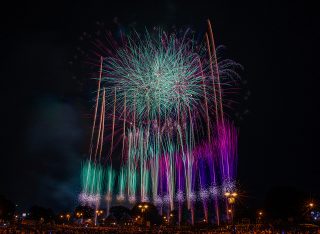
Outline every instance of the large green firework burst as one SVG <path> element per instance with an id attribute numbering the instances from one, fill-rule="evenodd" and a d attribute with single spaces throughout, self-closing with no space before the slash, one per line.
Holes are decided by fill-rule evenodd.
<path id="1" fill-rule="evenodd" d="M 199 56 L 196 48 L 191 40 L 185 41 L 179 39 L 173 35 L 168 36 L 160 31 L 155 37 L 147 33 L 145 37 L 139 40 L 129 38 L 125 46 L 117 51 L 115 56 L 105 58 L 104 63 L 104 69 L 106 69 L 103 80 L 110 96 L 115 94 L 120 102 L 126 102 L 128 112 L 135 112 L 137 119 L 155 119 L 160 116 L 176 114 L 179 110 L 188 108 L 196 105 L 203 93 L 201 84 L 203 78 L 199 69 Z"/>

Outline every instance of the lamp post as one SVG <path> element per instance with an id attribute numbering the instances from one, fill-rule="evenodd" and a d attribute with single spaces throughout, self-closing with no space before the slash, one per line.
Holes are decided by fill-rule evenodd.
<path id="1" fill-rule="evenodd" d="M 144 204 L 141 204 L 138 206 L 141 211 L 141 213 L 143 214 L 145 225 L 146 223 L 146 210 L 147 210 L 149 206 L 146 204 L 142 205 Z"/>
<path id="2" fill-rule="evenodd" d="M 99 217 L 103 212 L 103 210 L 96 210 L 95 213 L 95 227 L 97 225 L 97 221 Z"/>
<path id="3" fill-rule="evenodd" d="M 60 218 L 63 225 L 64 225 L 64 221 L 63 220 L 64 217 L 61 213 Z"/>
<path id="4" fill-rule="evenodd" d="M 231 223 L 233 227 L 233 233 L 235 233 L 234 216 L 234 205 L 236 201 L 236 197 L 238 196 L 237 192 L 227 192 L 224 194 L 227 200 L 227 212 L 228 218 L 230 214 L 231 219 Z"/>
<path id="5" fill-rule="evenodd" d="M 68 212 L 68 214 L 66 214 L 67 221 L 69 222 L 71 216 Z"/>
<path id="6" fill-rule="evenodd" d="M 261 211 L 262 210 L 258 211 L 258 214 L 257 223 L 262 223 L 263 212 Z"/>
<path id="7" fill-rule="evenodd" d="M 169 217 L 169 225 L 172 225 L 174 221 L 173 219 L 174 215 L 172 212 L 170 212 Z"/>
<path id="8" fill-rule="evenodd" d="M 164 221 L 167 226 L 168 221 L 166 216 L 164 214 L 163 219 Z"/>
<path id="9" fill-rule="evenodd" d="M 307 220 L 311 222 L 312 220 L 311 213 L 312 211 L 315 207 L 316 206 L 314 202 L 312 201 L 310 201 L 307 205 L 307 211 L 304 213 L 307 214 Z"/>
<path id="10" fill-rule="evenodd" d="M 81 218 L 80 223 L 84 222 L 83 221 L 83 213 L 81 212 L 77 212 L 76 215 L 78 219 Z"/>
<path id="11" fill-rule="evenodd" d="M 236 198 L 239 195 L 235 192 L 226 192 L 225 195 L 226 198 L 229 205 L 230 205 L 230 209 L 228 205 L 228 213 L 232 214 L 231 215 L 231 220 L 233 224 L 233 217 L 234 209 L 233 205 L 235 204 Z"/>

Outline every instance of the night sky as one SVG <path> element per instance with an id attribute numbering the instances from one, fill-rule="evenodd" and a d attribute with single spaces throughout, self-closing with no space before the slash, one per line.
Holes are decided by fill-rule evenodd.
<path id="1" fill-rule="evenodd" d="M 110 30 L 114 32 L 134 26 L 139 28 L 159 26 L 166 28 L 190 27 L 197 32 L 205 30 L 205 19 L 212 19 L 217 44 L 226 46 L 226 56 L 242 64 L 244 68 L 240 73 L 242 77 L 242 96 L 239 100 L 237 124 L 240 130 L 238 174 L 239 183 L 250 201 L 259 204 L 263 199 L 266 192 L 275 185 L 291 185 L 308 193 L 320 194 L 319 145 L 319 61 L 316 51 L 319 41 L 319 23 L 315 7 L 307 5 L 306 1 L 204 1 L 198 0 L 193 2 L 164 0 L 159 2 L 147 1 L 108 1 L 67 4 L 59 4 L 55 1 L 43 1 L 39 4 L 24 2 L 1 8 L 0 56 L 1 98 L 1 130 L 0 193 L 25 208 L 37 204 L 57 210 L 75 207 L 80 187 L 80 166 L 88 150 L 92 109 L 91 99 L 95 83 L 91 80 L 84 63 L 85 58 L 81 51 L 85 54 L 90 50 L 90 35 L 94 38 L 97 32 Z"/>

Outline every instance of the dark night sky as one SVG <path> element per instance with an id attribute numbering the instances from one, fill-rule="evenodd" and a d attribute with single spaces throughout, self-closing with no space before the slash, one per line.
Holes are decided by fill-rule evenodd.
<path id="1" fill-rule="evenodd" d="M 84 32 L 93 33 L 97 30 L 97 21 L 105 23 L 104 30 L 115 28 L 113 20 L 116 16 L 124 27 L 134 24 L 140 27 L 164 26 L 189 26 L 196 30 L 203 30 L 207 17 L 213 21 L 217 44 L 226 45 L 228 56 L 242 64 L 245 70 L 240 74 L 247 83 L 245 90 L 251 92 L 248 101 L 240 100 L 243 105 L 243 120 L 239 121 L 240 132 L 239 179 L 241 186 L 252 201 L 260 202 L 267 190 L 276 185 L 292 185 L 307 192 L 320 193 L 320 179 L 318 142 L 319 124 L 318 100 L 319 81 L 318 56 L 316 56 L 316 47 L 319 42 L 319 23 L 315 7 L 307 5 L 306 1 L 210 1 L 176 2 L 165 0 L 160 2 L 146 1 L 110 2 L 105 1 L 68 4 L 59 4 L 55 1 L 44 1 L 40 4 L 14 3 L 1 9 L 0 57 L 1 95 L 1 124 L 0 193 L 15 201 L 23 207 L 27 207 L 34 203 L 49 207 L 53 207 L 57 210 L 74 207 L 79 189 L 79 178 L 80 164 L 87 150 L 91 109 L 90 99 L 93 88 L 88 74 L 79 75 L 84 65 L 71 66 L 70 61 L 74 62 L 82 58 L 75 58 L 76 48 L 89 49 L 79 39 Z"/>

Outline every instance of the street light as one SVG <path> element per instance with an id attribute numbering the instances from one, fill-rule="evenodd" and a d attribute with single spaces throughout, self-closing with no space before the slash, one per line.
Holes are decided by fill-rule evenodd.
<path id="1" fill-rule="evenodd" d="M 81 218 L 80 222 L 82 223 L 83 219 L 82 220 L 83 213 L 81 212 L 77 212 L 76 215 L 78 219 Z"/>
<path id="2" fill-rule="evenodd" d="M 166 216 L 163 216 L 163 219 L 165 223 L 168 223 L 168 220 Z"/>
<path id="3" fill-rule="evenodd" d="M 263 214 L 263 212 L 262 211 L 258 211 L 258 217 L 257 222 L 260 223 L 261 223 L 262 218 Z"/>
<path id="4" fill-rule="evenodd" d="M 238 195 L 236 192 L 230 193 L 231 192 L 227 192 L 226 191 L 225 196 L 227 199 L 229 204 L 231 204 L 235 203 L 235 200 Z"/>
<path id="5" fill-rule="evenodd" d="M 234 210 L 233 206 L 236 200 L 237 195 L 238 196 L 237 192 L 227 192 L 224 194 L 227 199 L 227 201 L 230 206 L 231 207 L 226 206 L 228 207 L 227 213 L 228 211 L 228 215 L 229 213 L 231 217 L 231 222 L 233 226 L 234 224 L 234 219 L 233 221 L 234 214 L 233 210 Z M 235 227 L 232 228 L 234 228 L 233 232 L 235 233 Z"/>
<path id="6" fill-rule="evenodd" d="M 146 210 L 147 210 L 149 206 L 146 204 L 144 205 L 140 205 L 138 206 L 140 209 L 142 213 Z"/>
<path id="7" fill-rule="evenodd" d="M 78 218 L 82 216 L 84 214 L 81 212 L 77 212 L 76 215 Z"/>
<path id="8" fill-rule="evenodd" d="M 103 210 L 96 210 L 96 213 L 99 217 L 103 212 Z"/>
<path id="9" fill-rule="evenodd" d="M 141 204 L 137 206 L 139 207 L 139 208 L 144 215 L 144 220 L 146 224 L 146 212 L 145 211 L 150 207 L 146 204 L 143 205 Z"/>

